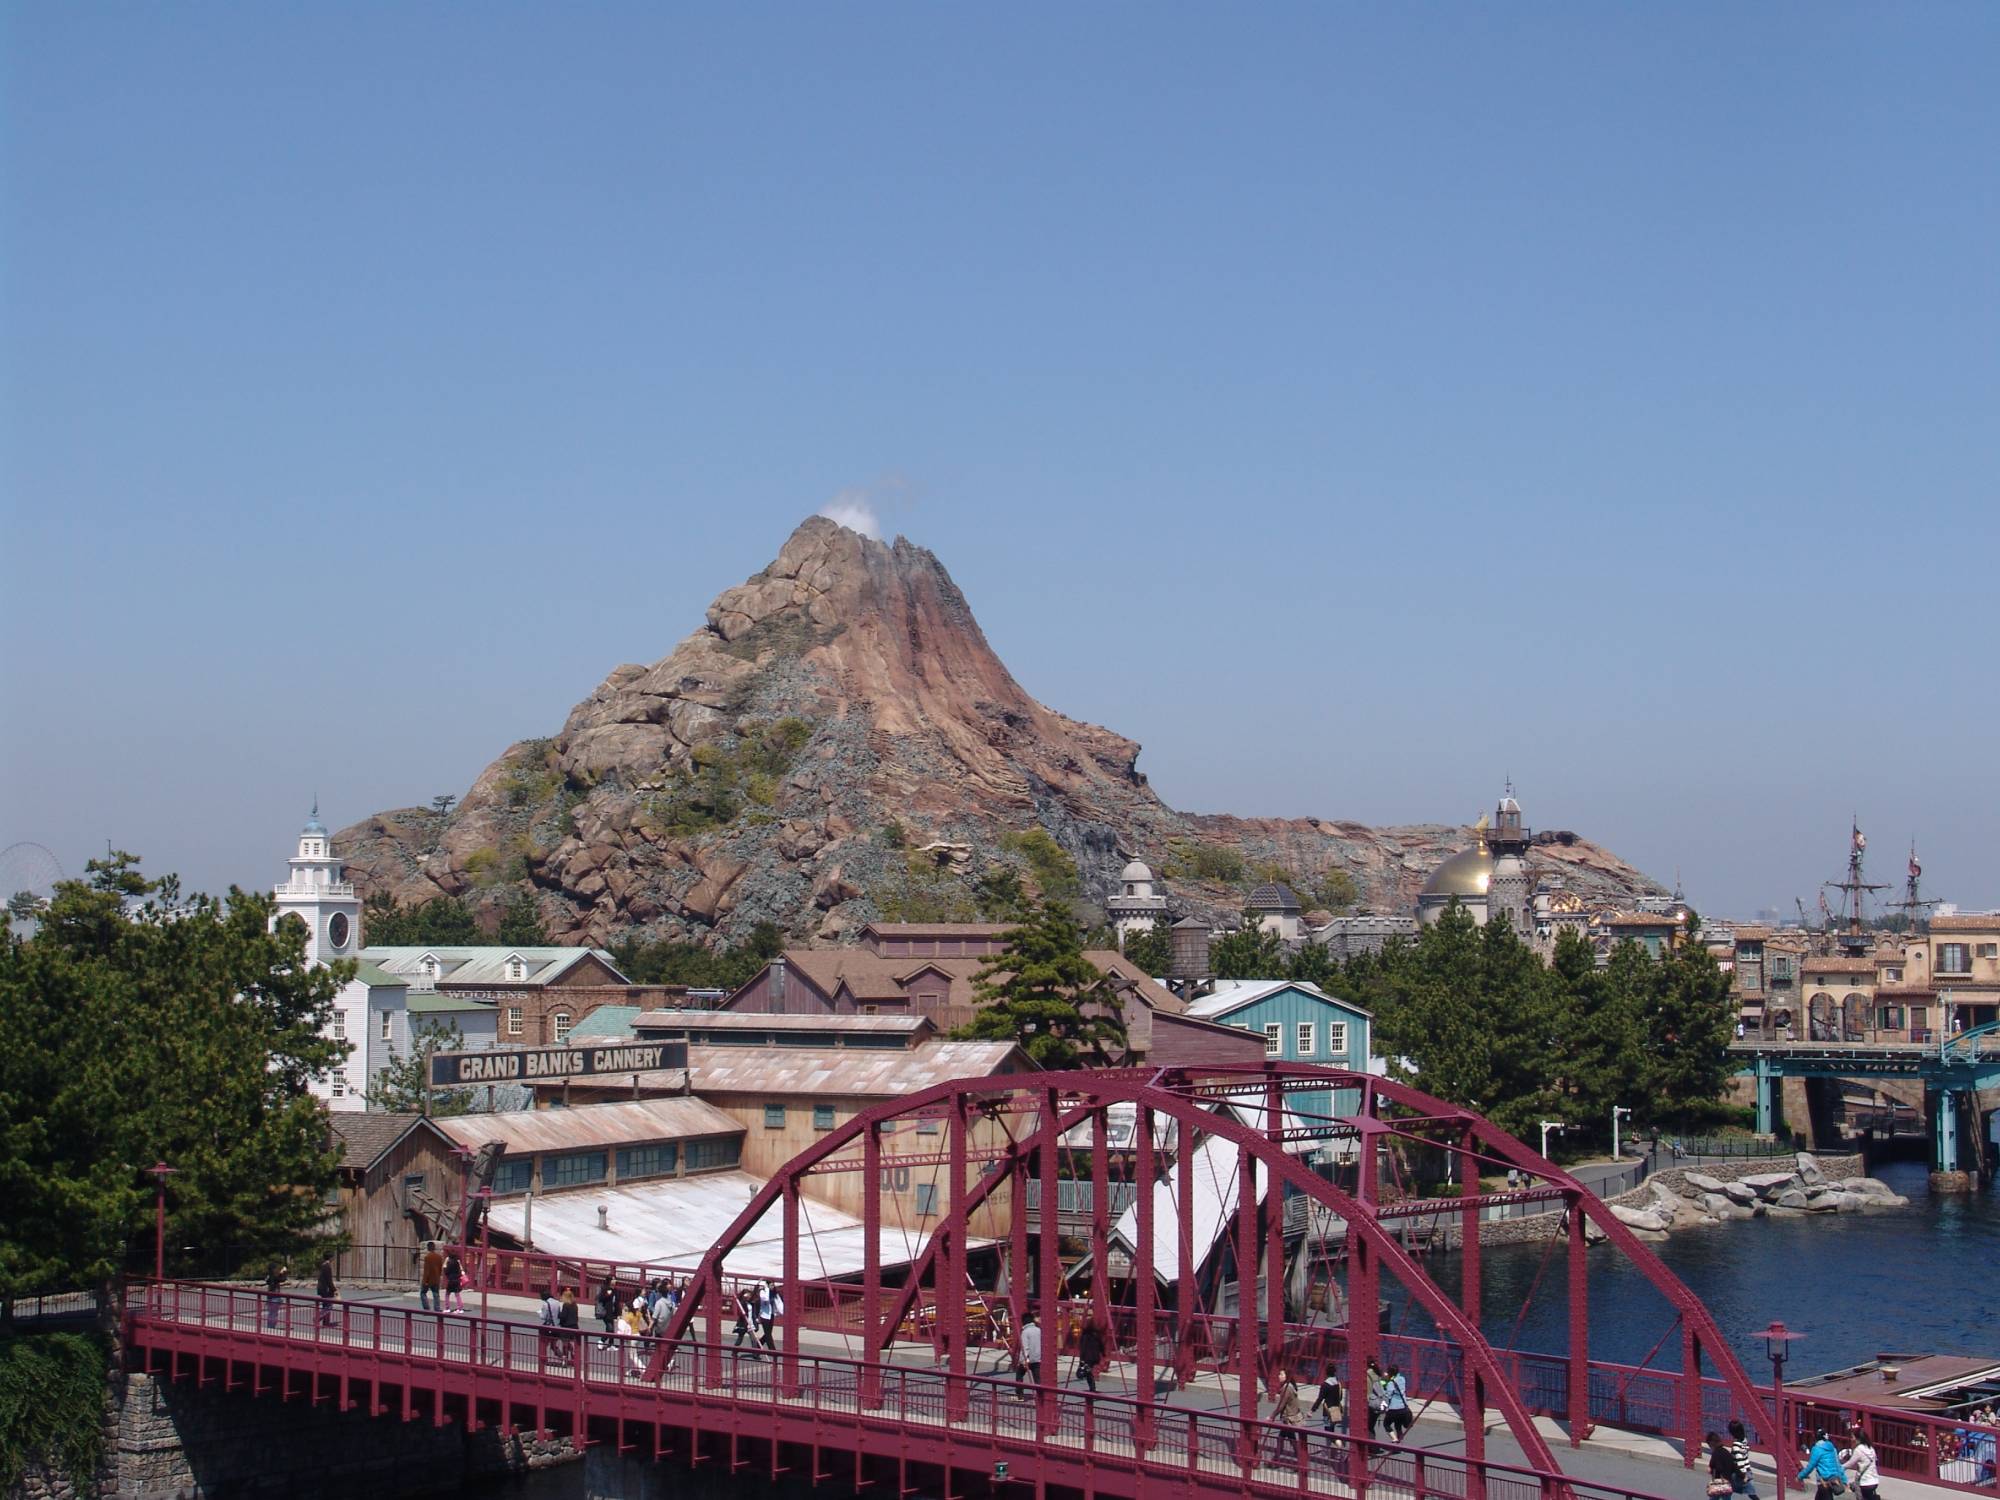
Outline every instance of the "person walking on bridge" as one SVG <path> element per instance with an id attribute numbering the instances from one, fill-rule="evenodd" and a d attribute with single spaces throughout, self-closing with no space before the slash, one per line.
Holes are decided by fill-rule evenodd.
<path id="1" fill-rule="evenodd" d="M 1876 1451 L 1863 1428 L 1857 1426 L 1853 1433 L 1850 1447 L 1841 1456 L 1843 1466 L 1851 1472 L 1852 1483 L 1862 1500 L 1878 1500 L 1880 1478 Z"/>
<path id="2" fill-rule="evenodd" d="M 273 1329 L 279 1328 L 283 1312 L 282 1290 L 289 1271 L 288 1265 L 280 1261 L 273 1261 L 265 1279 L 267 1294 L 267 1326 Z"/>
<path id="3" fill-rule="evenodd" d="M 318 1322 L 319 1326 L 331 1326 L 334 1321 L 334 1306 L 337 1294 L 332 1257 L 323 1257 L 318 1268 L 316 1289 L 320 1307 Z"/>
<path id="4" fill-rule="evenodd" d="M 1362 1378 L 1366 1410 L 1367 1436 L 1372 1440 L 1376 1438 L 1383 1407 L 1383 1386 L 1386 1378 L 1377 1360 L 1371 1357 L 1367 1362 Z"/>
<path id="5" fill-rule="evenodd" d="M 420 1275 L 420 1307 L 425 1310 L 440 1313 L 444 1310 L 441 1290 L 444 1261 L 435 1241 L 427 1241 L 421 1262 Z"/>
<path id="6" fill-rule="evenodd" d="M 1392 1440 L 1401 1444 L 1405 1439 L 1415 1419 L 1408 1399 L 1407 1382 L 1398 1365 L 1390 1364 L 1383 1385 L 1382 1421 Z"/>
<path id="7" fill-rule="evenodd" d="M 1275 1393 L 1272 1420 L 1275 1426 L 1271 1458 L 1274 1463 L 1280 1460 L 1288 1448 L 1295 1462 L 1304 1450 L 1299 1430 L 1304 1424 L 1304 1415 L 1297 1386 L 1288 1368 L 1278 1369 L 1278 1386 Z"/>
<path id="8" fill-rule="evenodd" d="M 1096 1375 L 1105 1358 L 1106 1348 L 1104 1334 L 1094 1317 L 1086 1322 L 1079 1336 L 1075 1376 L 1084 1382 L 1092 1396 L 1097 1392 Z"/>
<path id="9" fill-rule="evenodd" d="M 1810 1476 L 1816 1480 L 1815 1500 L 1827 1500 L 1842 1495 L 1846 1490 L 1847 1477 L 1839 1459 L 1838 1454 L 1825 1429 L 1820 1429 L 1810 1450 L 1805 1464 L 1795 1477 L 1802 1482 Z"/>
<path id="10" fill-rule="evenodd" d="M 442 1274 L 446 1305 L 450 1311 L 463 1315 L 465 1311 L 462 1295 L 464 1268 L 455 1249 L 446 1253 Z"/>
<path id="11" fill-rule="evenodd" d="M 1328 1434 L 1328 1453 L 1336 1453 L 1340 1450 L 1339 1436 L 1345 1416 L 1343 1401 L 1344 1392 L 1333 1367 L 1330 1362 L 1324 1368 L 1321 1382 L 1310 1412 L 1319 1414 L 1323 1431 Z"/>
<path id="12" fill-rule="evenodd" d="M 1728 1427 L 1731 1454 L 1736 1464 L 1737 1474 L 1733 1492 L 1737 1495 L 1747 1496 L 1747 1500 L 1760 1500 L 1751 1469 L 1751 1450 L 1747 1440 L 1746 1426 L 1740 1418 L 1730 1420 Z"/>
<path id="13" fill-rule="evenodd" d="M 1025 1377 L 1031 1376 L 1034 1384 L 1040 1385 L 1042 1378 L 1043 1335 L 1035 1314 L 1031 1310 L 1023 1315 L 1015 1372 L 1016 1396 L 1024 1396 L 1021 1388 Z"/>

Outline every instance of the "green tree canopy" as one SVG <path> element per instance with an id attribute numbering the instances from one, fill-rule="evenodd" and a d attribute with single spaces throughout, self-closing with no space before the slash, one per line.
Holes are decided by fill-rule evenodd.
<path id="1" fill-rule="evenodd" d="M 1210 966 L 1213 976 L 1220 979 L 1274 980 L 1287 977 L 1288 963 L 1283 944 L 1276 934 L 1265 929 L 1253 913 L 1244 912 L 1243 926 L 1212 942 L 1210 952 Z"/>
<path id="2" fill-rule="evenodd" d="M 354 965 L 308 966 L 297 923 L 272 928 L 270 900 L 233 889 L 225 900 L 181 900 L 174 880 L 147 881 L 133 856 L 120 852 L 90 863 L 86 880 L 61 883 L 34 937 L 23 941 L 8 930 L 0 948 L 0 1201 L 7 1205 L 0 1241 L 0 1295 L 107 1283 L 129 1265 L 145 1263 L 152 1236 L 152 1187 L 143 1170 L 159 1158 L 176 1169 L 169 1190 L 169 1266 L 185 1252 L 205 1268 L 244 1264 L 296 1249 L 320 1233 L 335 1167 L 324 1110 L 305 1087 L 344 1058 L 348 1044 L 327 1039 L 334 997 Z"/>
<path id="3" fill-rule="evenodd" d="M 485 944 L 489 941 L 466 906 L 452 897 L 439 895 L 410 907 L 402 906 L 390 892 L 374 892 L 364 899 L 362 931 L 364 942 L 376 946 L 460 946 Z"/>
<path id="4" fill-rule="evenodd" d="M 1113 1061 L 1125 1041 L 1122 1023 L 1114 1012 L 1086 1013 L 1085 999 L 1104 977 L 1083 955 L 1082 932 L 1066 900 L 1050 898 L 1037 903 L 1027 918 L 1006 935 L 1006 948 L 977 974 L 978 1014 L 955 1034 L 966 1039 L 1016 1041 L 1040 1067 L 1061 1070 L 1089 1063 L 1103 1065 Z"/>
<path id="5" fill-rule="evenodd" d="M 387 1112 L 425 1113 L 437 1118 L 471 1113 L 477 1105 L 473 1089 L 429 1089 L 430 1061 L 434 1053 L 462 1050 L 466 1040 L 455 1023 L 433 1019 L 419 1022 L 411 1026 L 411 1043 L 406 1055 L 392 1052 L 365 1095 L 370 1107 Z"/>
<path id="6" fill-rule="evenodd" d="M 1156 921 L 1129 933 L 1124 940 L 1122 954 L 1129 962 L 1142 969 L 1147 976 L 1157 978 L 1169 973 L 1172 955 L 1171 929 L 1163 922 Z"/>

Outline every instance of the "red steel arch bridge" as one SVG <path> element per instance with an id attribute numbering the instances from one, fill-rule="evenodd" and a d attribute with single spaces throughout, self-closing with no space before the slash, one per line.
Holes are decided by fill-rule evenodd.
<path id="1" fill-rule="evenodd" d="M 1600 1422 L 1686 1439 L 1689 1463 L 1702 1432 L 1739 1415 L 1784 1469 L 1800 1418 L 1753 1386 L 1699 1300 L 1580 1182 L 1474 1113 L 1373 1075 L 1276 1063 L 1259 1068 L 1032 1073 L 949 1082 L 869 1110 L 834 1130 L 767 1182 L 697 1267 L 608 1267 L 464 1246 L 475 1285 L 500 1294 L 647 1281 L 667 1273 L 687 1289 L 659 1338 L 610 1346 L 540 1330 L 528 1313 L 457 1319 L 399 1306 L 268 1297 L 254 1289 L 162 1281 L 135 1293 L 125 1317 L 133 1364 L 172 1377 L 398 1418 L 558 1433 L 632 1454 L 943 1495 L 1064 1492 L 1088 1496 L 1391 1493 L 1514 1500 L 1553 1492 L 1586 1500 L 1641 1492 L 1565 1474 L 1561 1455 Z M 1564 1213 L 1567 1354 L 1527 1354 L 1496 1346 L 1480 1329 L 1479 1218 L 1491 1207 Z M 1308 1394 L 1325 1369 L 1355 1392 L 1371 1358 L 1403 1367 L 1414 1406 L 1463 1426 L 1462 1451 L 1447 1455 L 1363 1436 L 1358 1409 L 1344 1437 L 1277 1425 L 1262 1415 L 1282 1369 Z M 1659 1291 L 1663 1344 L 1678 1336 L 1679 1371 L 1609 1365 L 1591 1358 L 1586 1238 L 1603 1240 Z M 737 1339 L 733 1251 L 780 1226 L 784 1314 L 769 1354 Z M 826 1279 L 813 1264 L 814 1180 L 859 1173 L 864 1263 L 859 1278 Z M 1096 1323 L 1109 1347 L 1105 1378 L 1094 1396 L 1062 1378 L 1084 1323 Z M 1455 1285 L 1441 1285 L 1412 1247 L 1412 1227 L 1461 1239 Z M 1006 1347 L 1031 1312 L 1047 1331 L 1038 1379 L 1018 1378 Z M 898 1226 L 905 1172 L 932 1184 L 922 1225 Z M 1395 1288 L 1425 1326 L 1403 1334 L 1370 1315 Z M 1508 1454 L 1488 1456 L 1488 1425 L 1512 1439 Z M 909 1256 L 883 1264 L 902 1227 Z M 1446 1196 L 1412 1192 L 1417 1170 Z"/>

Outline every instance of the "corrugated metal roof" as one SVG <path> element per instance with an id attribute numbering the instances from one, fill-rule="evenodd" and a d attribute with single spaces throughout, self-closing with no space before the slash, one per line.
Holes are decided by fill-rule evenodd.
<path id="1" fill-rule="evenodd" d="M 1296 990 L 1350 1013 L 1371 1018 L 1371 1012 L 1347 1000 L 1327 994 L 1315 984 L 1301 981 L 1219 980 L 1212 991 L 1189 1004 L 1186 1013 L 1193 1017 L 1213 1019 L 1288 989 Z"/>
<path id="2" fill-rule="evenodd" d="M 621 1187 L 569 1190 L 537 1196 L 533 1210 L 533 1246 L 544 1253 L 645 1265 L 693 1266 L 712 1248 L 764 1184 L 762 1179 L 737 1170 Z M 810 1279 L 851 1275 L 864 1269 L 864 1229 L 854 1217 L 818 1202 L 800 1198 L 799 1274 Z M 775 1279 L 783 1275 L 783 1203 L 773 1203 L 725 1258 L 723 1269 L 729 1275 Z M 929 1237 L 922 1229 L 884 1226 L 878 1236 L 882 1266 L 899 1266 L 917 1258 Z M 525 1237 L 528 1214 L 524 1199 L 496 1199 L 489 1210 L 493 1228 L 520 1240 Z M 598 1208 L 606 1209 L 606 1228 L 598 1228 Z"/>
<path id="3" fill-rule="evenodd" d="M 458 985 L 481 984 L 548 984 L 586 957 L 595 957 L 615 974 L 619 974 L 608 950 L 569 946 L 540 946 L 514 947 L 494 945 L 450 946 L 421 946 L 365 947 L 360 955 L 393 974 L 423 980 L 420 965 L 426 956 L 437 958 L 440 968 L 438 981 Z M 508 979 L 506 969 L 507 961 L 518 956 L 526 965 L 525 979 Z M 616 983 L 628 983 L 621 974 Z"/>
<path id="4" fill-rule="evenodd" d="M 979 1078 L 1002 1072 L 1032 1070 L 1032 1065 L 1014 1042 L 930 1041 L 908 1051 L 850 1049 L 750 1048 L 691 1045 L 689 1069 L 694 1089 L 700 1093 L 819 1094 L 842 1096 L 895 1097 L 956 1078 Z"/>
<path id="5" fill-rule="evenodd" d="M 390 973 L 374 963 L 363 959 L 358 962 L 356 978 L 372 987 L 408 987 L 410 981 L 405 977 Z"/>
<path id="6" fill-rule="evenodd" d="M 640 1007 L 607 1005 L 599 1007 L 573 1026 L 568 1039 L 573 1042 L 585 1038 L 625 1039 L 634 1036 L 634 1023 L 642 1013 Z"/>
<path id="7" fill-rule="evenodd" d="M 913 1033 L 932 1029 L 933 1025 L 925 1015 L 870 1015 L 841 1013 L 803 1014 L 784 1014 L 688 1009 L 659 1009 L 640 1012 L 633 1020 L 634 1029 L 649 1031 L 731 1031 L 744 1030 L 828 1032 Z"/>
<path id="8" fill-rule="evenodd" d="M 495 1003 L 428 991 L 411 994 L 406 1003 L 407 1010 L 412 1014 L 461 1013 L 477 1012 L 495 1014 Z"/>
<path id="9" fill-rule="evenodd" d="M 572 1107 L 455 1116 L 437 1122 L 455 1140 L 473 1150 L 493 1140 L 504 1143 L 508 1154 L 516 1156 L 601 1146 L 605 1147 L 743 1132 L 744 1127 L 730 1115 L 696 1098 L 656 1098 Z"/>

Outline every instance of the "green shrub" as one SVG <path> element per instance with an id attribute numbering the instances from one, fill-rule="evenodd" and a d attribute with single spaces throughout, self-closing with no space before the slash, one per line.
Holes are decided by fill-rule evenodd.
<path id="1" fill-rule="evenodd" d="M 96 1336 L 73 1332 L 0 1336 L 0 1487 L 12 1492 L 29 1464 L 37 1463 L 65 1475 L 80 1489 L 89 1489 L 101 1456 L 107 1350 Z"/>
<path id="2" fill-rule="evenodd" d="M 1168 855 L 1163 871 L 1169 878 L 1189 878 L 1235 885 L 1244 883 L 1248 871 L 1241 854 L 1232 848 L 1201 843 L 1193 840 L 1173 840 L 1169 842 Z"/>

